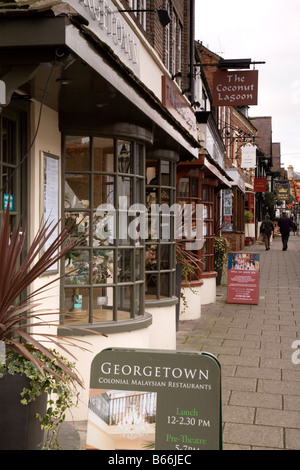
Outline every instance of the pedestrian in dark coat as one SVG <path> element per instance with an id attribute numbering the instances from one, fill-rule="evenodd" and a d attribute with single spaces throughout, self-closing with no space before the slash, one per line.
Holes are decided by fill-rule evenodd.
<path id="1" fill-rule="evenodd" d="M 270 250 L 270 239 L 271 235 L 274 230 L 274 226 L 272 221 L 270 220 L 270 216 L 267 214 L 260 227 L 260 231 L 263 237 L 264 242 L 265 244 L 266 250 Z"/>
<path id="2" fill-rule="evenodd" d="M 278 226 L 279 226 L 282 239 L 283 251 L 286 251 L 288 247 L 288 241 L 290 233 L 293 227 L 293 223 L 291 219 L 287 217 L 286 213 L 284 211 L 281 218 L 278 221 Z"/>

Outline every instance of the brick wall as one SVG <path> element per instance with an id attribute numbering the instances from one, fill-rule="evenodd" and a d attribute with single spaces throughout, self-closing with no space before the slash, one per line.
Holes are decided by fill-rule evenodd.
<path id="1" fill-rule="evenodd" d="M 176 70 L 176 73 L 181 71 L 182 75 L 178 82 L 183 90 L 188 89 L 190 84 L 189 78 L 190 50 L 190 10 L 191 0 L 147 0 L 146 5 L 146 9 L 168 9 L 175 14 L 177 19 L 178 25 L 180 24 L 182 28 L 181 55 L 181 70 Z M 146 31 L 143 29 L 138 20 L 133 14 L 132 17 L 135 22 L 163 62 L 166 66 L 166 41 L 167 29 L 162 26 L 156 14 L 151 12 L 146 14 Z M 168 27 L 171 40 L 173 32 L 172 30 L 173 26 L 171 21 Z M 124 9 L 129 8 L 129 4 L 127 0 L 123 0 L 122 2 Z M 177 27 L 177 44 L 179 37 Z M 172 62 L 172 47 L 170 51 Z M 139 8 L 141 8 L 142 2 L 140 2 Z"/>
<path id="2" fill-rule="evenodd" d="M 231 246 L 231 251 L 240 251 L 244 248 L 245 244 L 245 235 L 244 233 L 230 232 L 222 232 L 222 236 L 227 239 Z"/>

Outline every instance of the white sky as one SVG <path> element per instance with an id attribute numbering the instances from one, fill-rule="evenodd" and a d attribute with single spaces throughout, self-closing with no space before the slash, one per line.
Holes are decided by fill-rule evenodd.
<path id="1" fill-rule="evenodd" d="M 287 170 L 289 164 L 293 164 L 295 171 L 300 172 L 300 0 L 253 0 L 249 1 L 233 0 L 195 0 L 196 8 L 196 27 L 195 38 L 205 46 L 225 59 L 233 59 L 250 58 L 254 61 L 264 61 L 266 64 L 256 65 L 259 75 L 258 105 L 249 107 L 249 117 L 262 116 L 272 116 L 273 142 L 281 142 L 281 162 Z"/>

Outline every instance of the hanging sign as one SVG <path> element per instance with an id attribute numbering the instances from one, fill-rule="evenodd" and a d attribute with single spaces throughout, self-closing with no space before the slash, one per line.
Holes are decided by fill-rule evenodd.
<path id="1" fill-rule="evenodd" d="M 289 180 L 274 180 L 274 190 L 276 194 L 277 199 L 282 201 L 284 200 L 288 200 L 290 196 L 289 195 L 289 191 L 290 185 Z"/>
<path id="2" fill-rule="evenodd" d="M 91 366 L 89 407 L 87 437 L 87 449 L 113 450 L 117 449 L 154 450 L 220 450 L 222 446 L 221 391 L 220 365 L 214 356 L 207 353 L 124 349 L 106 349 L 95 357 Z"/>
<path id="3" fill-rule="evenodd" d="M 267 179 L 265 178 L 254 178 L 254 192 L 266 192 L 267 188 Z"/>
<path id="4" fill-rule="evenodd" d="M 213 106 L 238 106 L 257 105 L 258 85 L 258 71 L 252 70 L 254 71 L 219 71 L 214 73 L 213 84 Z"/>
<path id="5" fill-rule="evenodd" d="M 236 252 L 228 254 L 228 268 L 227 291 L 227 303 L 238 304 L 258 304 L 259 300 L 259 254 L 255 253 L 243 253 Z"/>
<path id="6" fill-rule="evenodd" d="M 241 150 L 242 155 L 241 168 L 245 168 L 248 169 L 252 168 L 256 168 L 256 146 L 251 144 L 249 144 L 242 147 Z"/>

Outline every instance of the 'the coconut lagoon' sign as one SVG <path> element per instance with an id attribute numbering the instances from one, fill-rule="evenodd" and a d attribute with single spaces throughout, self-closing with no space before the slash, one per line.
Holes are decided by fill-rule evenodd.
<path id="1" fill-rule="evenodd" d="M 236 106 L 257 105 L 258 85 L 258 71 L 255 70 L 251 71 L 219 71 L 214 73 L 213 98 L 213 104 L 216 106 Z"/>

